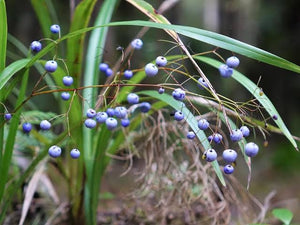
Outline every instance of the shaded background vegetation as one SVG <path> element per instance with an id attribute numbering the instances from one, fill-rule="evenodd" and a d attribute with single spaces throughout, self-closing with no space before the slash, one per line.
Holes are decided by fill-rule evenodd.
<path id="1" fill-rule="evenodd" d="M 175 6 L 164 15 L 174 24 L 182 24 L 210 30 L 232 37 L 271 52 L 297 64 L 300 62 L 300 15 L 298 11 L 300 4 L 297 0 L 274 1 L 262 0 L 181 0 Z M 300 168 L 300 156 L 283 136 L 273 134 L 269 139 L 269 146 L 262 149 L 260 156 L 255 159 L 253 165 L 254 174 L 250 190 L 257 196 L 262 199 L 272 190 L 278 191 L 274 202 L 287 200 L 281 205 L 286 206 L 296 213 L 300 211 L 299 202 L 300 194 L 298 190 L 300 179 L 297 175 Z M 240 71 L 247 75 L 255 82 L 261 79 L 259 84 L 275 105 L 293 134 L 300 137 L 300 120 L 300 93 L 299 89 L 300 79 L 299 74 L 277 68 L 240 56 L 241 60 Z M 6 0 L 9 32 L 28 46 L 34 40 L 42 38 L 42 33 L 36 17 L 28 1 Z M 118 45 L 126 46 L 139 29 L 122 27 L 123 28 L 112 28 L 104 59 L 117 59 L 119 53 L 115 50 Z M 206 72 L 217 90 L 221 90 L 224 95 L 237 100 L 247 100 L 250 96 L 243 92 L 242 88 L 235 84 L 228 85 L 227 81 L 219 81 L 216 71 L 210 69 Z M 167 36 L 162 36 L 160 32 L 153 30 L 144 35 L 146 58 L 151 59 L 173 47 L 167 44 L 163 50 L 156 45 L 158 39 L 167 39 Z M 68 30 L 70 14 L 69 0 L 56 0 L 55 2 L 58 19 L 61 23 L 62 31 Z M 123 0 L 114 17 L 115 21 L 126 18 L 129 20 L 134 19 L 147 19 L 143 15 Z M 194 53 L 212 49 L 213 47 L 186 39 L 185 42 Z M 245 172 L 247 172 L 245 166 L 239 167 L 245 171 L 236 173 L 242 183 L 246 184 Z M 147 1 L 157 8 L 163 1 L 155 0 Z M 45 105 L 39 97 L 41 110 L 49 110 L 49 104 Z M 229 55 L 227 52 L 220 51 L 225 59 Z M 110 188 L 115 183 L 108 182 Z M 97 6 L 101 6 L 101 0 Z M 297 220 L 300 221 L 299 214 Z"/>

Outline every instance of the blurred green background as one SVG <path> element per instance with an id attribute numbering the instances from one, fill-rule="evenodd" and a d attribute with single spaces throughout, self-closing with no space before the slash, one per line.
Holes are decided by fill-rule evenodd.
<path id="1" fill-rule="evenodd" d="M 174 7 L 164 14 L 173 24 L 187 25 L 209 30 L 223 34 L 261 48 L 284 58 L 299 65 L 300 61 L 300 16 L 299 12 L 300 4 L 299 0 L 208 0 L 179 0 Z M 272 134 L 268 138 L 269 143 L 268 147 L 263 147 L 263 140 L 260 141 L 261 153 L 253 162 L 253 175 L 250 191 L 262 201 L 269 192 L 276 189 L 277 193 L 273 204 L 289 208 L 295 213 L 300 211 L 300 194 L 299 190 L 300 180 L 298 173 L 300 166 L 300 156 L 282 135 Z M 299 126 L 300 122 L 300 74 L 273 67 L 262 63 L 239 56 L 241 60 L 239 70 L 257 83 L 261 76 L 259 85 L 272 101 L 283 118 L 293 135 L 300 136 Z M 7 0 L 8 27 L 9 33 L 19 39 L 28 47 L 33 40 L 43 38 L 42 33 L 36 17 L 29 1 Z M 104 59 L 117 59 L 119 55 L 114 50 L 119 46 L 125 46 L 140 29 L 123 27 L 111 29 Z M 216 71 L 203 67 L 204 72 L 215 86 L 217 91 L 228 97 L 238 100 L 246 100 L 251 97 L 236 83 L 229 83 L 220 79 Z M 169 39 L 159 31 L 152 30 L 146 34 L 144 38 L 146 55 L 143 59 L 149 60 L 154 59 L 157 55 L 165 53 L 172 46 L 167 44 L 164 50 L 161 44 L 155 46 L 155 41 L 162 39 Z M 59 21 L 63 32 L 68 30 L 70 18 L 70 1 L 64 0 L 53 0 L 58 17 L 54 24 Z M 120 20 L 143 19 L 148 19 L 124 0 L 122 0 L 118 9 L 113 18 L 114 21 Z M 213 47 L 185 38 L 184 40 L 191 52 L 195 53 L 213 49 Z M 244 164 L 239 167 L 246 172 L 237 173 L 237 176 L 246 187 L 246 176 L 247 170 Z M 165 1 L 159 0 L 147 1 L 156 8 Z M 50 104 L 44 105 L 41 97 L 39 104 L 42 110 L 47 110 Z M 231 55 L 231 52 L 219 50 L 224 59 Z M 300 222 L 300 216 L 296 215 L 296 220 Z M 101 8 L 101 0 L 96 5 Z M 80 1 L 73 1 L 76 5 Z"/>

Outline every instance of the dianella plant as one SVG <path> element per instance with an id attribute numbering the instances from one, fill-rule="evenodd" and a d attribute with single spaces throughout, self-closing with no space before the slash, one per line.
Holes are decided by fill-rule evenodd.
<path id="1" fill-rule="evenodd" d="M 35 218 L 42 224 L 59 224 L 57 218 L 67 218 L 69 224 L 97 224 L 97 213 L 101 182 L 112 157 L 121 150 L 128 154 L 131 168 L 133 156 L 145 157 L 145 172 L 141 176 L 142 183 L 141 197 L 153 192 L 151 184 L 160 186 L 168 192 L 168 196 L 156 194 L 159 200 L 164 199 L 164 205 L 171 204 L 178 192 L 183 194 L 181 200 L 187 204 L 198 201 L 216 211 L 215 215 L 207 218 L 225 224 L 228 219 L 208 195 L 215 195 L 224 200 L 220 190 L 227 185 L 227 181 L 236 168 L 236 161 L 238 157 L 243 159 L 248 168 L 248 186 L 251 178 L 251 158 L 259 154 L 263 154 L 261 140 L 266 140 L 266 133 L 273 132 L 283 134 L 296 150 L 297 144 L 272 102 L 257 84 L 238 71 L 241 64 L 240 55 L 300 74 L 300 67 L 276 55 L 226 36 L 194 27 L 171 24 L 162 14 L 166 8 L 155 9 L 144 0 L 127 0 L 130 10 L 145 13 L 145 20 L 123 21 L 111 21 L 119 4 L 119 0 L 105 0 L 96 8 L 96 0 L 80 1 L 72 13 L 68 29 L 61 27 L 51 0 L 30 0 L 44 36 L 29 43 L 22 43 L 8 32 L 5 0 L 0 0 L 0 125 L 0 222 L 11 224 L 14 202 L 21 204 L 21 212 L 17 218 L 19 224 L 24 224 L 36 192 L 41 185 L 47 189 L 48 197 L 54 205 L 45 218 Z M 115 44 L 114 50 L 119 58 L 104 58 L 107 43 L 111 44 L 107 34 L 110 27 L 124 27 L 128 29 L 139 28 L 140 32 L 132 33 L 132 41 L 121 47 Z M 143 38 L 149 29 L 156 29 L 158 34 L 167 34 L 168 38 L 158 44 L 171 46 L 169 50 L 153 58 L 143 55 L 145 45 Z M 211 80 L 214 75 L 226 82 L 240 84 L 252 97 L 242 102 L 224 96 L 221 90 L 217 90 Z M 181 37 L 197 41 L 202 45 L 209 45 L 211 51 L 191 53 Z M 68 204 L 63 204 L 59 197 L 60 186 L 50 183 L 53 178 L 57 179 L 64 189 L 64 196 Z M 43 111 L 36 102 L 40 99 L 51 105 L 52 111 Z M 220 49 L 228 50 L 226 58 L 220 53 Z M 209 66 L 213 68 L 213 73 L 203 70 Z M 21 160 L 26 160 L 26 165 L 22 167 Z M 20 55 L 12 54 L 17 49 Z"/>

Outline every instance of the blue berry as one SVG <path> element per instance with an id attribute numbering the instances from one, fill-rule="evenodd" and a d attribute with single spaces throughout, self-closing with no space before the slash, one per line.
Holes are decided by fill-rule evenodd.
<path id="1" fill-rule="evenodd" d="M 272 116 L 273 120 L 277 120 L 278 118 L 278 116 L 276 115 L 274 115 Z"/>
<path id="2" fill-rule="evenodd" d="M 202 77 L 201 76 L 198 80 L 197 86 L 201 89 L 208 88 L 208 85 Z"/>
<path id="3" fill-rule="evenodd" d="M 217 144 L 221 143 L 222 139 L 223 139 L 222 135 L 218 133 L 215 133 L 213 136 L 213 141 Z"/>
<path id="4" fill-rule="evenodd" d="M 129 104 L 137 104 L 139 101 L 139 96 L 137 94 L 133 93 L 129 93 L 127 96 L 127 100 Z"/>
<path id="5" fill-rule="evenodd" d="M 188 139 L 194 139 L 196 135 L 195 134 L 193 131 L 189 131 L 186 136 Z"/>
<path id="6" fill-rule="evenodd" d="M 125 70 L 124 72 L 124 76 L 127 80 L 128 79 L 132 78 L 133 74 L 134 73 L 130 70 Z"/>
<path id="7" fill-rule="evenodd" d="M 160 87 L 158 91 L 159 94 L 163 94 L 165 91 L 166 90 L 162 87 Z"/>
<path id="8" fill-rule="evenodd" d="M 120 106 L 117 107 L 113 110 L 115 111 L 114 114 L 117 118 L 121 118 L 122 119 L 126 117 L 127 115 L 127 111 L 126 107 Z"/>
<path id="9" fill-rule="evenodd" d="M 198 122 L 198 128 L 201 130 L 206 130 L 209 126 L 209 122 L 205 119 L 200 119 Z"/>
<path id="10" fill-rule="evenodd" d="M 51 146 L 48 150 L 48 153 L 51 157 L 56 158 L 60 156 L 62 151 L 61 148 L 55 145 Z"/>
<path id="11" fill-rule="evenodd" d="M 31 129 L 32 131 L 32 125 L 28 122 L 26 122 L 22 124 L 22 128 L 24 133 L 30 133 Z"/>
<path id="12" fill-rule="evenodd" d="M 99 70 L 102 72 L 106 72 L 106 71 L 109 67 L 109 65 L 105 63 L 100 63 L 99 66 Z"/>
<path id="13" fill-rule="evenodd" d="M 107 69 L 106 69 L 105 73 L 107 77 L 111 77 L 109 76 L 113 75 L 113 70 L 109 68 Z"/>
<path id="14" fill-rule="evenodd" d="M 64 76 L 62 82 L 63 80 L 63 84 L 66 86 L 71 86 L 73 83 L 73 78 L 70 76 Z"/>
<path id="15" fill-rule="evenodd" d="M 66 92 L 62 92 L 61 94 L 61 98 L 66 101 L 70 99 L 70 93 Z"/>
<path id="16" fill-rule="evenodd" d="M 95 127 L 96 125 L 96 121 L 90 118 L 89 118 L 87 119 L 86 119 L 84 123 L 86 127 L 91 129 Z"/>
<path id="17" fill-rule="evenodd" d="M 7 122 L 8 121 L 12 118 L 12 115 L 9 113 L 5 113 L 4 118 Z"/>
<path id="18" fill-rule="evenodd" d="M 98 112 L 96 115 L 96 121 L 99 123 L 104 123 L 108 117 L 108 114 L 105 112 Z"/>
<path id="19" fill-rule="evenodd" d="M 125 119 L 121 119 L 121 126 L 126 127 L 128 127 L 130 123 L 130 120 L 127 118 L 123 118 Z"/>
<path id="20" fill-rule="evenodd" d="M 241 130 L 237 129 L 234 130 L 233 129 L 230 135 L 230 138 L 231 140 L 236 142 L 241 140 L 243 138 L 243 134 Z"/>
<path id="21" fill-rule="evenodd" d="M 229 66 L 227 67 L 234 68 L 238 67 L 238 66 L 240 62 L 239 60 L 236 56 L 232 56 L 228 58 L 227 57 L 226 64 Z"/>
<path id="22" fill-rule="evenodd" d="M 210 135 L 207 137 L 209 142 L 213 141 L 213 135 Z"/>
<path id="23" fill-rule="evenodd" d="M 228 164 L 229 165 L 225 165 L 223 169 L 224 173 L 227 174 L 232 174 L 234 171 L 234 167 L 232 165 Z"/>
<path id="24" fill-rule="evenodd" d="M 47 120 L 42 120 L 40 123 L 40 128 L 43 130 L 49 130 L 51 127 L 51 123 Z"/>
<path id="25" fill-rule="evenodd" d="M 240 129 L 243 135 L 243 137 L 248 137 L 250 135 L 250 131 L 248 127 L 246 126 L 241 126 Z"/>
<path id="26" fill-rule="evenodd" d="M 158 56 L 156 59 L 156 64 L 158 67 L 162 67 L 166 66 L 168 62 L 166 58 L 162 56 Z"/>
<path id="27" fill-rule="evenodd" d="M 42 49 L 42 45 L 41 42 L 37 41 L 33 41 L 30 46 L 31 50 L 34 52 L 38 52 Z"/>
<path id="28" fill-rule="evenodd" d="M 185 96 L 185 91 L 180 88 L 176 88 L 172 93 L 173 98 L 180 101 L 184 100 Z"/>
<path id="29" fill-rule="evenodd" d="M 106 111 L 106 112 L 109 117 L 113 117 L 115 114 L 115 110 L 112 108 L 108 108 Z"/>
<path id="30" fill-rule="evenodd" d="M 150 110 L 151 106 L 152 105 L 148 102 L 143 102 L 139 104 L 139 109 L 140 107 L 141 112 L 146 113 Z"/>
<path id="31" fill-rule="evenodd" d="M 142 48 L 143 44 L 143 41 L 140 39 L 135 39 L 131 42 L 131 46 L 135 49 L 139 49 L 138 50 Z"/>
<path id="32" fill-rule="evenodd" d="M 86 112 L 86 116 L 89 118 L 94 118 L 96 115 L 97 114 L 95 110 L 90 108 L 90 110 L 89 108 Z"/>
<path id="33" fill-rule="evenodd" d="M 223 155 L 222 155 L 224 160 L 228 163 L 231 163 L 236 161 L 237 156 L 237 152 L 235 150 L 229 149 L 227 149 L 223 151 Z"/>
<path id="34" fill-rule="evenodd" d="M 226 78 L 231 77 L 233 73 L 233 69 L 228 66 L 229 65 L 223 64 L 219 67 L 219 72 L 222 77 Z"/>
<path id="35" fill-rule="evenodd" d="M 47 61 L 44 67 L 47 72 L 51 72 L 51 73 L 56 71 L 57 67 L 57 62 L 53 60 L 48 60 L 50 61 Z"/>
<path id="36" fill-rule="evenodd" d="M 250 157 L 252 157 L 256 156 L 259 150 L 259 149 L 258 145 L 252 142 L 250 142 L 246 144 L 245 147 L 245 154 Z"/>
<path id="37" fill-rule="evenodd" d="M 106 121 L 106 125 L 108 130 L 112 130 L 117 127 L 118 123 L 116 119 L 111 117 L 108 117 Z"/>
<path id="38" fill-rule="evenodd" d="M 209 149 L 204 152 L 202 157 L 208 162 L 212 162 L 212 161 L 216 160 L 217 156 L 217 154 L 215 150 L 213 149 Z"/>
<path id="39" fill-rule="evenodd" d="M 55 24 L 50 27 L 50 31 L 55 34 L 59 33 L 60 31 L 60 26 L 56 24 Z"/>
<path id="40" fill-rule="evenodd" d="M 147 76 L 151 77 L 155 76 L 158 72 L 158 68 L 152 63 L 148 63 L 145 67 L 145 72 Z"/>
<path id="41" fill-rule="evenodd" d="M 80 151 L 77 149 L 72 149 L 70 152 L 70 156 L 74 159 L 76 159 L 80 157 Z"/>
<path id="42" fill-rule="evenodd" d="M 180 121 L 184 119 L 184 114 L 180 111 L 176 111 L 174 115 L 174 119 L 177 121 Z"/>

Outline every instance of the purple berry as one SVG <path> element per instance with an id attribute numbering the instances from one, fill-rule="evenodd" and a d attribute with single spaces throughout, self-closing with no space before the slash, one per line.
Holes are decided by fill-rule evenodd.
<path id="1" fill-rule="evenodd" d="M 142 48 L 143 44 L 142 40 L 140 39 L 135 39 L 131 42 L 131 46 L 135 49 L 139 49 L 138 50 Z"/>
<path id="2" fill-rule="evenodd" d="M 89 108 L 86 112 L 86 116 L 89 118 L 94 118 L 96 115 L 97 114 L 95 110 L 90 108 L 90 110 Z"/>
<path id="3" fill-rule="evenodd" d="M 133 74 L 134 73 L 130 70 L 125 70 L 124 72 L 124 76 L 127 80 L 128 79 L 132 78 Z"/>
<path id="4" fill-rule="evenodd" d="M 174 119 L 177 121 L 180 121 L 184 119 L 184 114 L 180 111 L 176 111 L 174 115 Z"/>
<path id="5" fill-rule="evenodd" d="M 213 135 L 210 135 L 207 137 L 209 142 L 213 141 Z"/>
<path id="6" fill-rule="evenodd" d="M 114 114 L 117 118 L 124 119 L 127 115 L 127 111 L 126 107 L 120 106 L 117 107 L 113 110 L 115 111 Z"/>
<path id="7" fill-rule="evenodd" d="M 7 122 L 8 121 L 12 118 L 12 115 L 9 113 L 5 113 L 4 118 Z"/>
<path id="8" fill-rule="evenodd" d="M 145 67 L 145 72 L 148 77 L 152 77 L 156 75 L 157 75 L 158 71 L 158 70 L 157 66 L 152 63 L 148 63 Z"/>
<path id="9" fill-rule="evenodd" d="M 139 109 L 140 107 L 141 112 L 146 113 L 150 110 L 151 106 L 152 105 L 148 102 L 143 102 L 139 104 Z"/>
<path id="10" fill-rule="evenodd" d="M 129 93 L 127 96 L 127 100 L 129 104 L 137 104 L 139 101 L 139 96 L 137 94 L 133 93 Z"/>
<path id="11" fill-rule="evenodd" d="M 108 64 L 104 63 L 100 63 L 99 66 L 99 70 L 102 72 L 107 72 L 105 71 L 109 68 Z"/>
<path id="12" fill-rule="evenodd" d="M 77 149 L 72 149 L 70 152 L 70 156 L 74 159 L 76 159 L 80 157 L 80 151 Z"/>
<path id="13" fill-rule="evenodd" d="M 241 126 L 240 129 L 243 135 L 243 137 L 248 137 L 250 135 L 250 131 L 248 127 L 246 126 Z"/>
<path id="14" fill-rule="evenodd" d="M 113 70 L 109 68 L 107 69 L 106 69 L 105 73 L 107 77 L 109 77 L 113 75 Z"/>
<path id="15" fill-rule="evenodd" d="M 213 141 L 217 144 L 221 143 L 222 139 L 223 139 L 222 135 L 218 133 L 215 133 L 213 136 Z"/>
<path id="16" fill-rule="evenodd" d="M 130 123 L 130 120 L 126 118 L 122 119 L 121 120 L 121 126 L 126 127 L 128 127 Z"/>
<path id="17" fill-rule="evenodd" d="M 195 134 L 193 131 L 189 131 L 186 136 L 188 139 L 194 139 L 196 135 Z"/>
<path id="18" fill-rule="evenodd" d="M 22 124 L 22 128 L 24 133 L 30 133 L 31 129 L 32 131 L 32 125 L 28 122 L 26 122 Z"/>
<path id="19" fill-rule="evenodd" d="M 232 57 L 227 58 L 226 62 L 227 66 L 231 68 L 235 68 L 238 67 L 239 63 L 240 63 L 239 59 L 235 56 L 230 56 Z"/>
<path id="20" fill-rule="evenodd" d="M 227 149 L 223 151 L 223 155 L 222 155 L 224 160 L 228 163 L 231 163 L 236 161 L 237 155 L 236 151 L 231 149 Z"/>
<path id="21" fill-rule="evenodd" d="M 245 154 L 250 157 L 252 157 L 256 156 L 259 150 L 259 149 L 258 145 L 252 142 L 250 142 L 246 144 L 245 147 Z"/>
<path id="22" fill-rule="evenodd" d="M 37 41 L 33 41 L 30 46 L 31 50 L 34 52 L 38 52 L 42 49 L 42 45 L 41 42 Z"/>
<path id="23" fill-rule="evenodd" d="M 228 164 L 229 165 L 225 165 L 223 169 L 224 173 L 227 174 L 232 174 L 234 171 L 234 167 L 232 165 Z"/>
<path id="24" fill-rule="evenodd" d="M 111 117 L 108 117 L 106 121 L 106 125 L 108 130 L 112 130 L 117 127 L 118 123 L 116 119 Z"/>
<path id="25" fill-rule="evenodd" d="M 99 123 L 104 123 L 108 117 L 108 114 L 105 112 L 98 112 L 96 115 L 96 121 Z"/>
<path id="26" fill-rule="evenodd" d="M 46 71 L 51 73 L 56 71 L 57 67 L 57 62 L 53 60 L 48 60 L 50 61 L 47 61 L 44 67 Z"/>
<path id="27" fill-rule="evenodd" d="M 198 128 L 201 130 L 206 130 L 209 126 L 209 122 L 205 119 L 200 119 L 198 122 Z"/>
<path id="28" fill-rule="evenodd" d="M 55 145 L 51 146 L 48 150 L 48 153 L 51 157 L 56 158 L 60 156 L 62 151 L 61 148 Z"/>
<path id="29" fill-rule="evenodd" d="M 60 31 L 60 26 L 56 24 L 55 24 L 50 27 L 50 31 L 55 34 L 59 33 Z"/>
<path id="30" fill-rule="evenodd" d="M 86 127 L 91 129 L 95 127 L 96 125 L 96 121 L 90 118 L 89 118 L 87 119 L 86 119 L 84 123 Z"/>
<path id="31" fill-rule="evenodd" d="M 277 120 L 278 118 L 278 116 L 276 115 L 274 115 L 272 116 L 273 120 Z"/>
<path id="32" fill-rule="evenodd" d="M 184 100 L 185 96 L 185 91 L 180 88 L 176 88 L 172 93 L 173 98 L 180 101 Z"/>
<path id="33" fill-rule="evenodd" d="M 43 130 L 49 130 L 51 127 L 51 123 L 47 120 L 42 120 L 40 123 L 40 128 Z"/>
<path id="34" fill-rule="evenodd" d="M 208 88 L 208 85 L 202 77 L 201 76 L 198 80 L 198 83 L 197 84 L 200 89 Z"/>
<path id="35" fill-rule="evenodd" d="M 73 78 L 70 76 L 64 76 L 62 82 L 63 80 L 63 84 L 66 86 L 71 86 L 73 83 Z"/>
<path id="36" fill-rule="evenodd" d="M 215 150 L 213 149 L 209 149 L 204 152 L 202 157 L 208 162 L 212 162 L 212 161 L 216 160 L 217 156 L 217 154 Z"/>
<path id="37" fill-rule="evenodd" d="M 165 91 L 166 90 L 162 87 L 160 87 L 158 91 L 159 94 L 163 94 Z"/>
<path id="38" fill-rule="evenodd" d="M 113 108 L 108 108 L 106 111 L 106 112 L 109 117 L 113 117 L 115 114 L 115 112 Z"/>
<path id="39" fill-rule="evenodd" d="M 229 67 L 225 64 L 222 64 L 219 68 L 219 72 L 222 77 L 226 78 L 231 77 L 233 73 L 233 69 Z"/>
<path id="40" fill-rule="evenodd" d="M 70 93 L 66 92 L 62 92 L 61 95 L 62 100 L 66 101 L 70 99 Z"/>
<path id="41" fill-rule="evenodd" d="M 243 134 L 241 130 L 237 129 L 234 130 L 233 129 L 230 135 L 230 139 L 235 142 L 239 141 L 243 138 Z"/>
<path id="42" fill-rule="evenodd" d="M 162 56 L 158 56 L 156 59 L 156 64 L 158 67 L 162 67 L 166 66 L 168 62 L 166 58 Z"/>

